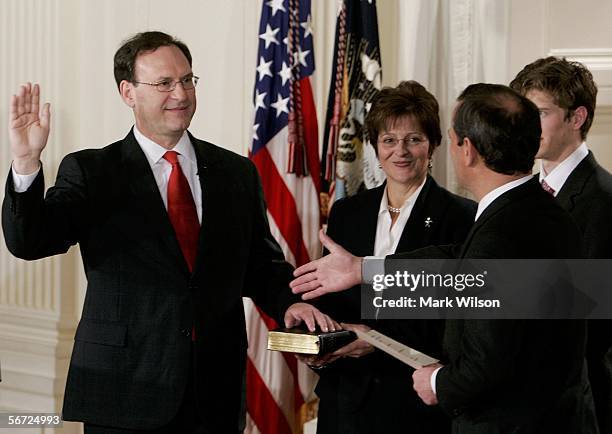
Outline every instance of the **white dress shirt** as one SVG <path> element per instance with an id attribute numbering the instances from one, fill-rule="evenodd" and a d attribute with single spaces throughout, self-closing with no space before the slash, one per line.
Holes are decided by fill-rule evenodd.
<path id="1" fill-rule="evenodd" d="M 569 176 L 579 164 L 588 154 L 588 147 L 584 141 L 579 147 L 548 174 L 547 175 L 541 162 L 540 165 L 539 179 L 540 183 L 544 180 L 554 191 L 554 196 L 556 196 L 563 186 Z"/>
<path id="2" fill-rule="evenodd" d="M 172 167 L 170 163 L 163 158 L 167 149 L 159 145 L 143 135 L 135 125 L 133 131 L 137 142 L 144 153 L 150 166 L 164 204 L 167 210 L 167 192 L 168 182 Z M 185 131 L 173 150 L 179 154 L 178 160 L 182 170 L 189 184 L 197 210 L 198 218 L 201 224 L 202 218 L 202 192 L 201 185 L 199 181 L 197 161 L 194 149 Z M 26 191 L 30 187 L 40 170 L 40 168 L 32 174 L 24 175 L 17 174 L 13 168 L 12 173 L 14 189 L 17 193 Z"/>
<path id="3" fill-rule="evenodd" d="M 477 212 L 475 218 L 475 222 L 479 218 L 486 208 L 500 196 L 506 192 L 523 184 L 530 180 L 532 177 L 532 175 L 528 175 L 523 177 L 507 183 L 491 191 L 481 198 L 478 204 Z"/>
<path id="4" fill-rule="evenodd" d="M 14 191 L 18 193 L 25 192 L 32 184 L 40 171 L 40 167 L 34 172 L 30 174 L 25 175 L 17 174 L 11 165 L 11 172 L 12 174 Z"/>
<path id="5" fill-rule="evenodd" d="M 146 137 L 134 125 L 134 134 L 137 141 L 144 153 L 150 166 L 152 171 L 165 207 L 167 208 L 167 189 L 172 165 L 162 157 L 168 150 Z M 198 215 L 199 222 L 202 223 L 202 192 L 201 185 L 199 181 L 197 160 L 193 146 L 190 141 L 187 132 L 184 132 L 178 142 L 172 150 L 178 153 L 178 161 L 190 187 Z"/>

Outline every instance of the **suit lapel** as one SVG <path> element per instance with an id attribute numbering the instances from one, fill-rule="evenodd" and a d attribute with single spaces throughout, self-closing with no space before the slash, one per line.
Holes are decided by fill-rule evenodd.
<path id="1" fill-rule="evenodd" d="M 432 235 L 435 232 L 434 227 L 441 222 L 443 209 L 440 205 L 443 201 L 439 200 L 440 194 L 440 188 L 434 180 L 428 176 L 426 182 L 417 198 L 399 241 L 396 252 L 405 252 L 433 244 Z"/>
<path id="2" fill-rule="evenodd" d="M 466 239 L 461 248 L 459 258 L 464 258 L 467 251 L 475 235 L 482 226 L 486 225 L 487 221 L 496 214 L 514 201 L 522 197 L 531 190 L 540 191 L 541 187 L 537 178 L 538 177 L 533 177 L 526 182 L 504 193 L 493 201 L 483 212 L 475 222 L 467 236 Z"/>
<path id="3" fill-rule="evenodd" d="M 595 172 L 597 165 L 593 154 L 590 150 L 588 154 L 572 172 L 566 181 L 556 197 L 557 200 L 560 205 L 569 212 L 572 212 L 575 206 L 577 197 L 582 193 L 589 179 Z"/>
<path id="4" fill-rule="evenodd" d="M 373 255 L 374 251 L 378 218 L 378 214 L 385 186 L 384 184 L 368 192 L 362 209 L 356 210 L 355 215 L 348 218 L 356 218 L 361 219 L 358 226 L 360 229 L 358 234 L 356 234 L 359 241 L 358 251 L 363 252 L 362 255 Z"/>
<path id="5" fill-rule="evenodd" d="M 173 258 L 175 265 L 189 274 L 188 268 L 169 218 L 150 166 L 142 150 L 138 144 L 131 131 L 122 143 L 122 154 L 123 184 L 128 186 L 128 193 L 131 197 L 128 206 L 135 210 L 137 222 L 127 226 L 129 231 L 155 233 L 160 241 L 161 257 L 165 256 L 164 252 L 168 252 L 168 256 Z"/>
<path id="6" fill-rule="evenodd" d="M 227 210 L 224 205 L 230 202 L 224 189 L 227 183 L 226 174 L 224 170 L 222 162 L 217 156 L 216 150 L 209 143 L 196 139 L 189 133 L 190 139 L 194 147 L 198 164 L 198 172 L 202 195 L 202 224 L 200 233 L 195 272 L 199 269 L 199 265 L 203 262 L 199 259 L 204 256 L 214 254 L 214 251 L 210 250 L 215 244 L 216 237 L 223 235 L 215 232 L 214 229 L 222 228 L 227 226 L 224 221 L 227 217 Z"/>

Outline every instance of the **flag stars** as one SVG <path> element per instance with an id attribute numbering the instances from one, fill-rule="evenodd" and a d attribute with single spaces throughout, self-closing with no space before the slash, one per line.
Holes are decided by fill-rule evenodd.
<path id="1" fill-rule="evenodd" d="M 279 74 L 282 80 L 282 85 L 284 86 L 289 79 L 290 81 L 292 74 L 291 67 L 288 65 L 283 61 L 282 67 L 280 71 L 279 70 Z"/>
<path id="2" fill-rule="evenodd" d="M 254 124 L 253 127 L 253 138 L 255 141 L 259 140 L 259 138 L 257 132 L 258 128 L 260 124 Z"/>
<path id="3" fill-rule="evenodd" d="M 283 5 L 284 0 L 271 0 L 266 3 L 266 5 L 272 8 L 272 17 L 274 17 L 277 11 L 287 12 L 284 6 Z"/>
<path id="4" fill-rule="evenodd" d="M 306 67 L 307 66 L 306 57 L 310 52 L 310 50 L 304 50 L 303 52 L 299 46 L 297 52 L 294 53 L 294 61 L 297 65 L 298 61 L 302 66 Z"/>
<path id="5" fill-rule="evenodd" d="M 304 30 L 304 38 L 306 38 L 311 35 L 312 35 L 312 28 L 311 19 L 311 15 L 309 14 L 306 21 L 299 24 Z"/>
<path id="6" fill-rule="evenodd" d="M 288 115 L 288 109 L 289 97 L 285 98 L 284 98 L 279 94 L 277 98 L 277 101 L 271 104 L 270 104 L 276 111 L 276 116 L 278 117 L 283 113 L 287 113 Z"/>
<path id="7" fill-rule="evenodd" d="M 268 23 L 266 26 L 266 31 L 263 33 L 259 35 L 259 38 L 265 41 L 265 47 L 267 50 L 271 43 L 279 44 L 279 42 L 276 37 L 276 35 L 279 31 L 281 29 L 277 28 L 273 29 Z"/>
<path id="8" fill-rule="evenodd" d="M 265 76 L 269 76 L 272 77 L 271 68 L 272 61 L 266 62 L 265 61 L 265 60 L 262 55 L 260 58 L 259 64 L 256 68 L 259 77 L 257 81 L 261 81 Z"/>
<path id="9" fill-rule="evenodd" d="M 265 109 L 266 107 L 264 101 L 265 98 L 267 94 L 266 92 L 259 93 L 258 89 L 257 91 L 256 89 L 255 102 L 255 110 L 257 110 L 260 108 Z"/>

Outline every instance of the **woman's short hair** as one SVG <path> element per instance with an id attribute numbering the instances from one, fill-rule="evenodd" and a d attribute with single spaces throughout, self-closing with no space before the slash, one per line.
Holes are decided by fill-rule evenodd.
<path id="1" fill-rule="evenodd" d="M 411 80 L 402 82 L 396 87 L 384 87 L 375 98 L 365 120 L 365 127 L 367 136 L 377 153 L 376 143 L 381 132 L 387 130 L 398 119 L 405 116 L 410 116 L 417 122 L 429 141 L 429 155 L 431 155 L 436 147 L 440 145 L 442 135 L 441 134 L 439 112 L 439 105 L 435 97 L 418 82 Z"/>

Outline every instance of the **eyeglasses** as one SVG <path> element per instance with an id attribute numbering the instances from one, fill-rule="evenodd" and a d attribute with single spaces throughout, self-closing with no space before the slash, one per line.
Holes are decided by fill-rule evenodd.
<path id="1" fill-rule="evenodd" d="M 163 92 L 169 92 L 173 91 L 178 83 L 180 83 L 184 90 L 190 90 L 196 87 L 200 77 L 195 76 L 188 76 L 176 81 L 167 79 L 154 83 L 143 82 L 135 81 L 132 82 L 138 84 L 143 84 L 155 87 L 158 91 Z"/>
<path id="2" fill-rule="evenodd" d="M 423 135 L 416 134 L 412 134 L 403 138 L 397 138 L 393 136 L 384 136 L 379 138 L 378 142 L 386 146 L 393 147 L 401 143 L 407 146 L 411 147 L 416 146 L 427 143 L 428 141 L 427 137 Z"/>

